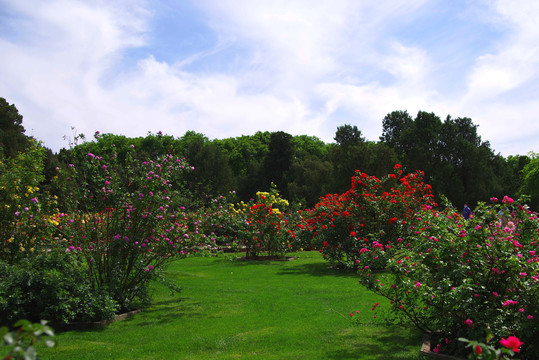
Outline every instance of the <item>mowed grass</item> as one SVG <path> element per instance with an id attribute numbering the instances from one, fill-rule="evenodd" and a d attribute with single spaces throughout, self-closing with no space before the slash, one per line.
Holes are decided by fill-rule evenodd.
<path id="1" fill-rule="evenodd" d="M 57 334 L 58 345 L 51 349 L 39 348 L 42 359 L 421 359 L 419 352 L 423 336 L 415 330 L 385 324 L 373 317 L 372 306 L 376 301 L 385 304 L 382 299 L 359 286 L 355 273 L 331 269 L 317 252 L 301 252 L 293 255 L 298 258 L 291 261 L 238 261 L 229 256 L 209 257 L 195 257 L 177 261 L 166 270 L 167 277 L 175 280 L 183 289 L 180 295 L 170 296 L 168 290 L 159 284 L 154 285 L 154 304 L 127 320 L 120 321 L 99 329 L 66 332 Z M 360 309 L 361 326 L 353 325 L 348 314 Z"/>

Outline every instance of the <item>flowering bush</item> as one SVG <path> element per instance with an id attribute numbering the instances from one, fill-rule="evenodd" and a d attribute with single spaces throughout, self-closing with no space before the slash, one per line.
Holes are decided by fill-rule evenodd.
<path id="1" fill-rule="evenodd" d="M 404 176 L 401 166 L 397 164 L 393 173 L 386 176 L 381 179 L 359 172 L 352 178 L 350 190 L 342 194 L 330 194 L 325 197 L 310 211 L 304 211 L 304 223 L 299 225 L 300 232 L 307 230 L 312 233 L 312 246 L 320 251 L 328 261 L 347 267 L 354 267 L 362 252 L 371 249 L 377 249 L 382 252 L 394 253 L 400 245 L 399 237 L 407 228 L 407 223 L 413 219 L 413 215 L 425 204 L 434 204 L 430 186 L 422 181 L 423 173 L 419 171 Z M 372 252 L 369 264 L 380 268 L 384 266 L 382 258 Z"/>
<path id="2" fill-rule="evenodd" d="M 21 153 L 11 159 L 0 160 L 0 259 L 10 263 L 14 263 L 28 252 L 33 252 L 35 248 L 39 246 L 41 239 L 46 231 L 49 224 L 46 217 L 41 212 L 42 203 L 38 194 L 40 182 L 44 179 L 42 174 L 43 168 L 43 149 L 34 143 L 25 153 Z"/>
<path id="3" fill-rule="evenodd" d="M 244 218 L 241 212 L 234 208 L 232 204 L 236 197 L 235 191 L 231 191 L 227 196 L 223 195 L 217 197 L 211 200 L 209 206 L 205 206 L 194 212 L 187 213 L 191 230 L 205 238 L 208 242 L 207 249 L 211 251 L 234 251 L 238 249 L 240 242 L 240 238 L 245 230 Z"/>
<path id="4" fill-rule="evenodd" d="M 407 245 L 387 258 L 387 273 L 375 274 L 369 266 L 361 266 L 359 270 L 361 284 L 389 299 L 399 320 L 409 322 L 434 337 L 440 351 L 462 354 L 464 345 L 455 340 L 461 337 L 469 339 L 481 339 L 492 337 L 499 340 L 503 337 L 516 336 L 526 344 L 519 353 L 522 358 L 537 358 L 539 350 L 536 340 L 538 336 L 539 298 L 539 220 L 536 214 L 526 209 L 521 202 L 505 198 L 502 204 L 488 205 L 480 202 L 472 219 L 465 221 L 450 204 L 442 211 L 435 210 L 426 205 L 416 216 L 414 224 L 403 240 Z M 498 215 L 500 211 L 512 220 L 502 227 Z M 508 213 L 506 208 L 510 203 L 514 211 Z M 374 245 L 367 249 L 374 252 Z"/>
<path id="5" fill-rule="evenodd" d="M 282 199 L 273 183 L 270 192 L 256 192 L 256 200 L 252 199 L 249 203 L 238 205 L 235 210 L 236 215 L 240 217 L 243 221 L 240 220 L 244 227 L 241 240 L 246 249 L 246 257 L 258 257 L 263 251 L 269 256 L 283 256 L 290 248 L 289 234 L 286 228 L 287 221 L 285 216 L 283 216 L 289 205 L 288 200 Z"/>
<path id="6" fill-rule="evenodd" d="M 135 300 L 148 301 L 147 287 L 150 280 L 156 278 L 156 270 L 174 258 L 180 257 L 198 249 L 200 237 L 191 235 L 186 224 L 177 218 L 173 208 L 181 196 L 181 173 L 192 170 L 184 160 L 167 155 L 155 161 L 138 161 L 128 157 L 128 165 L 120 165 L 114 152 L 109 160 L 89 152 L 85 160 L 77 165 L 71 164 L 58 174 L 59 188 L 64 190 L 64 213 L 60 213 L 58 230 L 64 242 L 65 251 L 84 257 L 87 264 L 89 275 L 95 287 L 110 294 L 123 310 L 131 308 Z"/>

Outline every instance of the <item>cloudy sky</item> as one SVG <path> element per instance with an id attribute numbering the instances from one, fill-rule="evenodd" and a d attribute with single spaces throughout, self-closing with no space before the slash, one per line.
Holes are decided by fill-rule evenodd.
<path id="1" fill-rule="evenodd" d="M 27 135 L 33 135 L 55 151 L 68 145 L 63 137 L 72 135 L 71 127 L 90 136 L 96 131 L 136 136 L 159 132 L 180 137 L 189 129 L 202 133 L 211 139 L 253 134 L 257 131 L 285 131 L 293 135 L 308 134 L 332 143 L 337 126 L 345 124 L 357 125 L 368 140 L 377 141 L 382 132 L 382 118 L 394 110 L 407 110 L 414 118 L 419 110 L 435 113 L 443 119 L 447 116 L 472 118 L 483 140 L 488 140 L 495 152 L 506 156 L 539 151 L 539 26 L 539 2 L 535 0 L 299 0 L 20 0 L 0 0 L 0 96 L 20 109 Z"/>

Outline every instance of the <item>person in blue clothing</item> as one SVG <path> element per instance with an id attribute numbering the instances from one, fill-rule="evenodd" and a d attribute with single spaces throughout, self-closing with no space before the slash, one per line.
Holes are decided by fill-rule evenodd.
<path id="1" fill-rule="evenodd" d="M 472 212 L 467 203 L 464 204 L 463 212 L 463 216 L 465 220 L 468 220 L 470 217 Z"/>

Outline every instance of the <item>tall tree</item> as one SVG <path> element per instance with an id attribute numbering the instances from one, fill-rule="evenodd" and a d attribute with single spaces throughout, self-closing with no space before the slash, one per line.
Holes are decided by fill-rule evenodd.
<path id="1" fill-rule="evenodd" d="M 337 127 L 336 133 L 334 139 L 338 145 L 342 148 L 347 148 L 353 146 L 357 146 L 362 144 L 365 142 L 365 138 L 362 135 L 361 131 L 354 124 L 354 126 L 347 124 Z"/>
<path id="2" fill-rule="evenodd" d="M 15 105 L 7 103 L 6 99 L 0 97 L 0 155 L 2 154 L 7 157 L 12 157 L 28 148 L 30 144 L 29 138 L 24 134 L 25 130 L 22 124 L 23 116 L 18 111 Z"/>
<path id="3" fill-rule="evenodd" d="M 307 156 L 294 160 L 286 178 L 288 199 L 295 202 L 300 202 L 305 207 L 312 207 L 318 202 L 320 197 L 332 192 L 331 184 L 330 180 L 332 179 L 334 172 L 333 165 L 329 161 L 320 159 L 315 156 Z"/>
<path id="4" fill-rule="evenodd" d="M 188 162 L 195 169 L 188 175 L 188 185 L 190 192 L 204 203 L 210 200 L 215 196 L 233 190 L 233 183 L 232 172 L 229 165 L 227 157 L 217 145 L 207 139 L 204 135 L 189 131 L 180 139 L 182 152 Z"/>
<path id="5" fill-rule="evenodd" d="M 359 169 L 363 171 L 368 160 L 368 155 L 366 151 L 366 142 L 357 126 L 352 126 L 347 124 L 338 127 L 335 134 L 334 139 L 337 143 L 332 146 L 329 154 L 329 158 L 333 166 L 334 170 L 333 182 L 332 186 L 333 192 L 343 192 L 350 187 L 350 178 L 355 174 L 355 170 Z"/>
<path id="6" fill-rule="evenodd" d="M 419 111 L 416 118 L 412 120 L 406 112 L 398 111 L 387 115 L 384 119 L 382 141 L 395 150 L 401 159 L 405 168 L 410 171 L 419 170 L 425 171 L 425 181 L 432 184 L 434 194 L 445 194 L 456 206 L 462 206 L 464 202 L 474 203 L 480 200 L 485 200 L 498 193 L 508 191 L 509 180 L 511 171 L 505 162 L 500 156 L 493 153 L 488 142 L 482 142 L 477 132 L 477 127 L 470 118 L 458 118 L 454 119 L 448 116 L 444 122 L 433 113 Z"/>
<path id="7" fill-rule="evenodd" d="M 530 205 L 535 211 L 539 210 L 539 154 L 531 152 L 530 155 L 531 160 L 525 165 L 522 171 L 523 177 L 523 183 L 519 193 L 531 196 Z"/>
<path id="8" fill-rule="evenodd" d="M 383 118 L 383 131 L 380 140 L 395 150 L 399 158 L 403 159 L 405 154 L 410 150 L 413 145 L 412 141 L 414 136 L 410 133 L 413 131 L 413 123 L 414 121 L 407 111 L 394 111 Z"/>
<path id="9" fill-rule="evenodd" d="M 264 165 L 263 167 L 266 179 L 266 186 L 268 187 L 270 183 L 276 184 L 279 189 L 283 190 L 284 186 L 283 182 L 283 178 L 285 174 L 290 168 L 292 162 L 294 151 L 294 145 L 291 135 L 281 131 L 271 133 L 269 147 L 269 151 L 264 160 Z"/>

